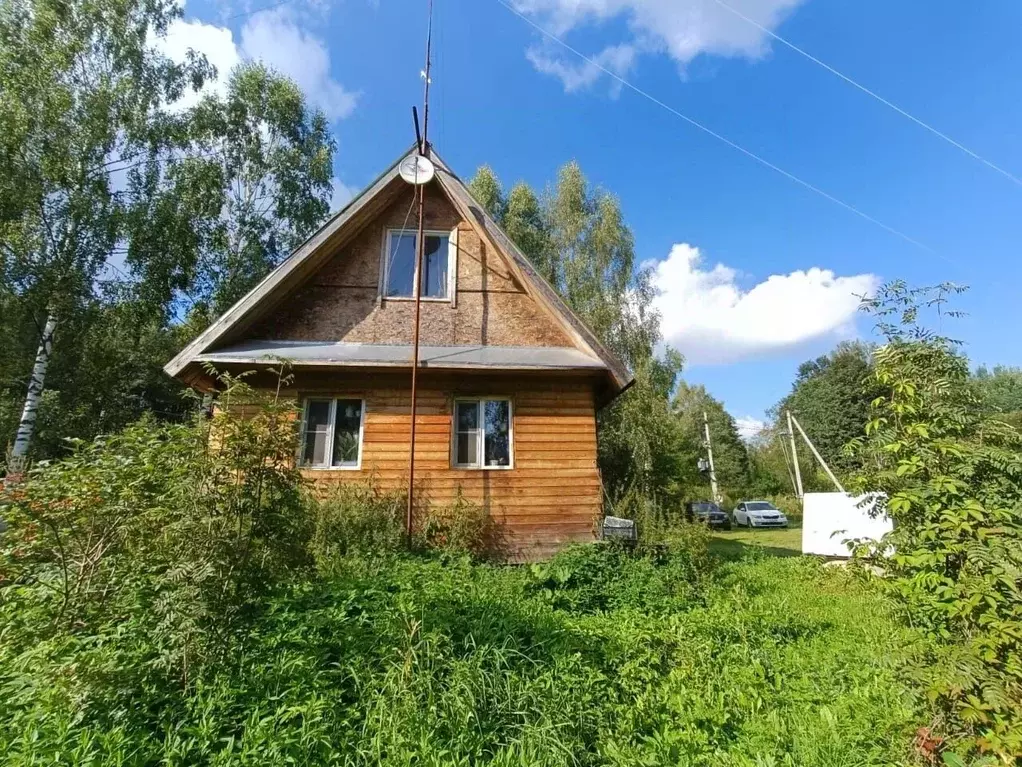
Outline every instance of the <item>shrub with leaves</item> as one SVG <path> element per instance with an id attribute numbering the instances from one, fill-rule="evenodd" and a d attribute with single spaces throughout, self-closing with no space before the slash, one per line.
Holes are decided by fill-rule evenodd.
<path id="1" fill-rule="evenodd" d="M 149 644 L 143 664 L 187 684 L 191 667 L 205 658 L 225 655 L 239 621 L 269 587 L 307 564 L 308 523 L 300 474 L 295 470 L 296 434 L 292 405 L 275 395 L 267 399 L 236 379 L 224 378 L 216 415 L 172 426 L 145 419 L 116 434 L 76 443 L 69 458 L 36 466 L 23 482 L 0 494 L 0 515 L 9 527 L 0 539 L 0 607 L 9 612 L 20 604 L 36 613 L 41 637 L 95 637 L 127 629 Z"/>
<path id="2" fill-rule="evenodd" d="M 875 354 L 875 380 L 884 393 L 873 400 L 865 437 L 851 445 L 865 467 L 858 479 L 859 490 L 883 492 L 880 505 L 895 525 L 875 552 L 914 623 L 944 643 L 938 657 L 925 659 L 921 668 L 932 699 L 939 707 L 949 738 L 972 737 L 979 748 L 1004 755 L 1022 756 L 1022 435 L 1004 422 L 986 416 L 969 381 L 968 363 L 952 340 L 919 327 L 919 311 L 934 308 L 943 315 L 947 295 L 960 289 L 951 286 L 914 290 L 899 282 L 886 286 L 864 307 L 878 317 L 878 327 L 888 340 Z"/>
<path id="3" fill-rule="evenodd" d="M 349 555 L 374 558 L 407 549 L 406 524 L 407 497 L 402 491 L 383 491 L 374 479 L 364 481 L 339 484 L 320 497 L 316 505 L 313 550 L 320 570 L 325 573 L 334 572 L 341 559 Z M 466 554 L 480 559 L 499 558 L 507 553 L 507 543 L 500 524 L 482 507 L 458 495 L 451 504 L 433 504 L 425 493 L 419 493 L 413 517 L 412 549 Z"/>

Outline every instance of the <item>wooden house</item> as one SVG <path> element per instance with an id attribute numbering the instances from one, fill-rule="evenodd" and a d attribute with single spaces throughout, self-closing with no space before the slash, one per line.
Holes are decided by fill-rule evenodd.
<path id="1" fill-rule="evenodd" d="M 631 373 L 592 334 L 471 195 L 462 181 L 432 152 L 436 174 L 424 190 L 424 238 L 415 452 L 415 488 L 433 503 L 451 502 L 459 492 L 505 526 L 506 538 L 520 557 L 540 557 L 571 541 L 594 539 L 602 513 L 602 488 L 597 463 L 596 413 L 631 384 Z M 408 477 L 417 210 L 415 188 L 401 178 L 398 165 L 418 151 L 413 148 L 327 223 L 167 365 L 166 372 L 199 389 L 212 388 L 204 363 L 235 372 L 269 367 L 281 357 L 293 363 L 294 395 L 300 398 L 303 416 L 300 466 L 318 484 L 372 479 L 385 489 L 405 489 Z"/>

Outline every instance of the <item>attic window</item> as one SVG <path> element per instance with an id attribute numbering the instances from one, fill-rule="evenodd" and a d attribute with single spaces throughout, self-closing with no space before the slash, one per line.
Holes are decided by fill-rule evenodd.
<path id="1" fill-rule="evenodd" d="M 417 232 L 413 230 L 388 230 L 387 235 L 384 283 L 385 287 L 384 296 L 388 298 L 413 298 L 415 265 L 417 254 Z M 454 259 L 450 232 L 426 232 L 422 264 L 422 277 L 420 283 L 420 297 L 428 299 L 446 300 L 450 297 Z"/>

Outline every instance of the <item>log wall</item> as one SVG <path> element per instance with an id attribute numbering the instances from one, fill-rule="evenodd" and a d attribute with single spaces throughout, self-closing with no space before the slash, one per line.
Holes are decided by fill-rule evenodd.
<path id="1" fill-rule="evenodd" d="M 594 398 L 591 384 L 583 380 L 516 377 L 460 379 L 432 374 L 420 386 L 417 405 L 416 488 L 435 504 L 453 503 L 458 494 L 479 505 L 501 525 L 515 558 L 534 559 L 547 556 L 569 542 L 593 540 L 601 509 L 602 489 L 598 470 Z M 317 381 L 308 379 L 299 386 L 301 396 L 358 398 L 366 400 L 361 470 L 305 469 L 304 474 L 325 489 L 335 483 L 373 480 L 381 489 L 403 491 L 407 488 L 410 416 L 410 391 L 405 377 L 384 376 L 370 389 L 356 380 L 322 377 Z M 507 396 L 512 402 L 513 469 L 452 469 L 451 450 L 454 397 Z"/>

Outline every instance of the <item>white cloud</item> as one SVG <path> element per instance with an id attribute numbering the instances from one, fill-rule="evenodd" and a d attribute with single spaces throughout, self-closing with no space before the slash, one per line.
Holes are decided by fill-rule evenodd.
<path id="1" fill-rule="evenodd" d="M 699 249 L 683 243 L 674 245 L 668 257 L 654 265 L 654 284 L 660 292 L 654 303 L 662 316 L 662 328 L 666 342 L 679 349 L 692 364 L 717 364 L 794 350 L 809 342 L 825 339 L 834 341 L 855 337 L 859 296 L 874 292 L 880 280 L 870 273 L 838 278 L 831 270 L 814 267 L 784 275 L 772 275 L 746 291 L 738 284 L 738 271 L 722 264 L 704 270 Z"/>
<path id="2" fill-rule="evenodd" d="M 340 178 L 336 177 L 333 180 L 333 188 L 330 206 L 331 213 L 336 212 L 346 205 L 355 195 L 360 190 L 345 184 Z"/>
<path id="3" fill-rule="evenodd" d="M 743 441 L 750 442 L 756 440 L 767 427 L 768 425 L 766 421 L 750 416 L 735 417 L 735 422 L 739 436 Z"/>
<path id="4" fill-rule="evenodd" d="M 542 73 L 554 76 L 561 80 L 566 92 L 571 92 L 589 87 L 599 79 L 603 72 L 597 65 L 589 62 L 568 63 L 556 54 L 550 52 L 548 46 L 544 48 L 533 47 L 527 50 L 526 56 L 536 69 Z M 634 46 L 624 44 L 608 47 L 592 58 L 600 65 L 624 78 L 634 65 L 637 51 Z M 620 89 L 620 83 L 615 82 L 615 90 Z"/>
<path id="5" fill-rule="evenodd" d="M 205 87 L 207 91 L 224 93 L 231 70 L 243 60 L 258 60 L 295 81 L 302 89 L 311 103 L 322 110 L 329 119 L 338 120 L 349 116 L 356 107 L 358 94 L 348 90 L 331 76 L 329 51 L 323 41 L 301 28 L 291 10 L 285 8 L 259 12 L 249 18 L 240 31 L 240 42 L 236 42 L 232 30 L 195 20 L 177 20 L 171 24 L 166 37 L 157 42 L 158 49 L 177 61 L 183 61 L 189 49 L 202 54 L 217 68 L 217 79 Z M 181 109 L 195 104 L 200 96 L 189 91 L 177 104 Z"/>
<path id="6" fill-rule="evenodd" d="M 741 56 L 754 59 L 764 56 L 770 48 L 767 35 L 714 0 L 515 0 L 515 8 L 551 27 L 560 37 L 584 25 L 623 20 L 627 30 L 624 39 L 611 45 L 611 49 L 626 46 L 638 52 L 667 54 L 683 67 L 701 53 L 732 57 Z M 769 30 L 775 30 L 790 11 L 805 0 L 728 0 L 728 4 L 743 15 Z M 598 69 L 587 64 L 580 65 L 570 59 L 547 57 L 538 60 L 529 54 L 530 60 L 540 71 L 560 77 L 568 91 L 589 85 L 599 79 Z M 564 78 L 563 72 L 574 72 L 576 76 Z M 616 70 L 602 60 L 607 69 Z"/>
<path id="7" fill-rule="evenodd" d="M 254 14 L 241 30 L 241 51 L 246 58 L 259 60 L 295 81 L 315 105 L 331 120 L 343 119 L 354 111 L 359 95 L 346 89 L 331 76 L 329 52 L 324 42 L 299 28 L 290 9 L 283 8 Z"/>

